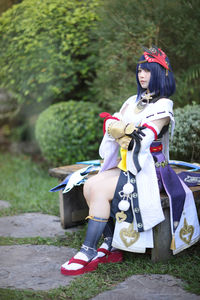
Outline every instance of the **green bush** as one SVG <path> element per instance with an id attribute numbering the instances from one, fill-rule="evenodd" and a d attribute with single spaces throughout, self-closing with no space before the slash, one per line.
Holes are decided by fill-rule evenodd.
<path id="1" fill-rule="evenodd" d="M 94 83 L 91 87 L 97 102 L 107 110 L 114 111 L 119 108 L 122 102 L 131 95 L 135 93 L 137 89 L 135 78 L 135 71 L 137 62 L 143 51 L 141 46 L 151 47 L 152 45 L 156 45 L 164 50 L 169 57 L 175 76 L 177 84 L 177 92 L 173 97 L 177 106 L 183 106 L 190 103 L 194 98 L 200 104 L 199 92 L 200 94 L 200 87 L 199 83 L 200 75 L 199 53 L 200 35 L 196 35 L 196 28 L 199 28 L 200 12 L 197 8 L 195 0 L 188 1 L 182 0 L 171 1 L 149 0 L 136 0 L 132 1 L 128 0 L 104 0 L 98 11 L 100 21 L 96 29 L 96 34 L 99 38 L 93 47 L 99 51 L 96 61 L 97 66 L 96 77 Z"/>
<path id="2" fill-rule="evenodd" d="M 90 81 L 94 68 L 94 58 L 91 54 L 89 48 L 90 42 L 90 32 L 96 22 L 96 16 L 95 9 L 99 0 L 24 0 L 19 4 L 14 6 L 0 16 L 0 47 L 1 51 L 0 60 L 0 82 L 1 86 L 15 93 L 20 102 L 50 101 L 55 100 L 61 100 L 71 93 L 68 99 L 72 97 L 73 93 L 78 97 L 85 100 L 87 87 L 86 81 Z"/>
<path id="3" fill-rule="evenodd" d="M 200 109 L 200 105 L 194 104 L 192 105 L 188 105 L 182 108 L 178 108 L 174 110 L 175 118 L 175 130 L 173 140 L 170 146 L 170 157 L 173 159 L 192 161 L 200 162 Z"/>
<path id="4" fill-rule="evenodd" d="M 13 96 L 12 94 L 5 90 L 0 88 L 0 125 L 7 123 L 10 120 L 14 118 L 17 113 L 19 109 L 17 102 L 17 101 Z"/>
<path id="5" fill-rule="evenodd" d="M 52 105 L 41 113 L 36 123 L 36 138 L 44 157 L 50 162 L 54 164 L 71 164 L 78 161 L 98 158 L 98 149 L 100 141 L 102 137 L 102 123 L 99 116 L 100 110 L 96 104 L 81 101 L 77 102 L 71 100 L 67 102 L 62 102 Z"/>

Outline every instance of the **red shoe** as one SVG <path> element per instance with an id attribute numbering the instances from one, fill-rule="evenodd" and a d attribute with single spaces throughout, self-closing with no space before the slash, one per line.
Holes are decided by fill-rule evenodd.
<path id="1" fill-rule="evenodd" d="M 119 250 L 109 251 L 103 248 L 98 248 L 97 250 L 98 252 L 102 252 L 106 255 L 102 257 L 98 257 L 99 263 L 111 263 L 122 262 L 123 260 L 123 252 Z"/>
<path id="2" fill-rule="evenodd" d="M 71 258 L 68 263 L 68 265 L 72 263 L 75 263 L 83 265 L 84 266 L 80 269 L 76 270 L 68 270 L 61 266 L 61 274 L 71 276 L 84 274 L 84 273 L 93 271 L 97 269 L 99 261 L 98 259 L 93 260 L 88 262 L 83 260 L 72 258 Z"/>

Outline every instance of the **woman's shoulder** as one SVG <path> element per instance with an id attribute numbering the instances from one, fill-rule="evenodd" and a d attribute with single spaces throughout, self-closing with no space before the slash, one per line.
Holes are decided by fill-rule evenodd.
<path id="1" fill-rule="evenodd" d="M 124 103 L 122 107 L 127 104 L 134 103 L 136 102 L 137 96 L 138 95 L 133 95 L 129 97 Z"/>
<path id="2" fill-rule="evenodd" d="M 125 102 L 125 103 L 134 102 L 136 101 L 137 97 L 137 95 L 133 95 L 129 97 Z"/>
<path id="3" fill-rule="evenodd" d="M 169 116 L 172 120 L 174 116 L 173 111 L 173 101 L 167 98 L 162 98 L 153 103 L 150 103 L 145 111 L 145 115 L 144 118 L 146 122 L 146 120 L 153 121 L 159 119 L 164 118 Z"/>
<path id="4" fill-rule="evenodd" d="M 124 112 L 122 111 L 128 106 L 130 105 L 128 104 L 135 103 L 136 102 L 137 96 L 138 95 L 132 95 L 134 96 L 130 96 L 123 104 L 120 110 L 120 112 Z"/>
<path id="5" fill-rule="evenodd" d="M 158 107 L 163 107 L 161 106 L 166 107 L 167 107 L 172 109 L 173 107 L 173 101 L 171 99 L 164 97 L 161 98 L 154 103 L 154 107 L 156 106 Z"/>

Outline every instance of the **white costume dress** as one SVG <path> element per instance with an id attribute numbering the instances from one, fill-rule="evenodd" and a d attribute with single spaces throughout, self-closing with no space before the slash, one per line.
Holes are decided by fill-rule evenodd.
<path id="1" fill-rule="evenodd" d="M 169 117 L 171 121 L 171 127 L 172 135 L 174 128 L 173 103 L 170 99 L 164 98 L 158 100 L 154 103 L 149 103 L 140 113 L 135 113 L 135 109 L 137 104 L 136 100 L 136 96 L 132 96 L 125 102 L 119 112 L 113 115 L 126 124 L 133 123 L 137 126 L 142 126 L 146 124 L 147 128 L 144 129 L 145 137 L 141 140 L 140 148 L 137 159 L 141 169 L 139 171 L 133 159 L 134 148 L 126 154 L 126 168 L 136 178 L 137 194 L 142 221 L 143 231 L 138 230 L 140 225 L 136 221 L 133 204 L 132 203 L 133 219 L 132 225 L 123 219 L 123 214 L 117 219 L 113 241 L 113 246 L 128 251 L 145 253 L 146 248 L 153 248 L 153 237 L 152 228 L 164 220 L 164 215 L 161 205 L 160 194 L 153 156 L 150 151 L 150 146 L 159 132 L 158 128 L 150 122 L 163 118 Z M 193 197 L 192 193 L 189 188 L 183 183 L 186 196 L 183 213 L 178 226 L 174 231 L 173 218 L 171 218 L 171 224 L 172 234 L 175 235 L 176 247 L 173 251 L 174 254 L 190 246 L 200 238 L 200 229 Z M 119 145 L 106 131 L 99 149 L 99 153 L 104 162 L 100 171 L 104 171 L 118 166 Z M 169 159 L 169 133 L 168 129 L 162 137 L 163 154 L 168 162 Z M 188 226 L 191 226 L 192 235 L 188 244 L 188 239 L 182 239 L 179 232 Z M 106 120 L 106 129 L 112 121 L 114 120 Z M 153 127 L 153 131 L 147 127 Z"/>

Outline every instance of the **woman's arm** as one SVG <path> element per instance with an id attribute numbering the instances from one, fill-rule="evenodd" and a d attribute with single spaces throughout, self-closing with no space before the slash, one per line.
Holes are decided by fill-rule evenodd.
<path id="1" fill-rule="evenodd" d="M 170 121 L 170 118 L 168 117 L 164 117 L 166 118 L 162 118 L 157 120 L 152 121 L 152 123 L 156 125 L 159 131 L 160 132 L 164 126 L 168 125 Z"/>

